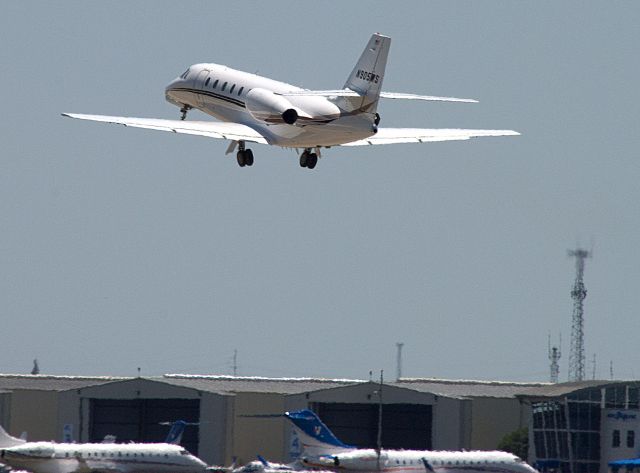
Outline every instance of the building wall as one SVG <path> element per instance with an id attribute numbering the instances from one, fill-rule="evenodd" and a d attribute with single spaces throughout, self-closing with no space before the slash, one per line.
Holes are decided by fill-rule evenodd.
<path id="1" fill-rule="evenodd" d="M 498 444 L 505 435 L 528 425 L 528 415 L 525 411 L 530 408 L 523 405 L 518 399 L 495 398 L 474 398 L 472 403 L 471 416 L 471 435 L 469 449 L 490 450 L 496 449 Z"/>
<path id="2" fill-rule="evenodd" d="M 238 464 L 244 464 L 254 460 L 259 455 L 276 462 L 284 461 L 283 453 L 285 441 L 284 418 L 267 418 L 245 417 L 250 415 L 282 414 L 285 410 L 285 400 L 283 394 L 261 393 L 236 393 L 234 401 L 233 432 L 233 441 L 231 457 L 236 457 Z"/>
<path id="3" fill-rule="evenodd" d="M 58 405 L 58 392 L 54 391 L 32 390 L 13 390 L 11 402 L 10 425 L 9 432 L 18 435 L 22 432 L 27 432 L 29 441 L 51 441 L 57 438 L 56 432 Z"/>
<path id="4" fill-rule="evenodd" d="M 432 438 L 434 450 L 459 450 L 464 448 L 468 449 L 470 444 L 470 430 L 468 427 L 470 423 L 470 405 L 471 401 L 441 397 L 435 397 Z"/>
<path id="5" fill-rule="evenodd" d="M 0 426 L 1 424 L 6 431 L 10 430 L 10 420 L 11 400 L 12 394 L 9 392 L 0 392 Z"/>
<path id="6" fill-rule="evenodd" d="M 617 460 L 637 458 L 640 450 L 640 439 L 637 437 L 640 432 L 640 410 L 612 409 L 603 409 L 601 415 L 601 435 L 600 440 L 601 462 L 601 467 L 600 471 L 606 471 L 608 468 L 608 463 L 612 461 Z M 627 444 L 629 432 L 633 432 L 632 436 L 633 440 L 631 445 Z M 613 442 L 614 436 L 614 431 L 617 431 L 618 439 L 617 445 Z"/>
<path id="7" fill-rule="evenodd" d="M 228 405 L 232 404 L 233 396 L 227 396 L 204 392 L 202 396 L 200 404 L 199 449 L 199 457 L 209 465 L 228 465 L 227 458 L 227 438 L 228 424 L 230 423 L 228 415 Z"/>

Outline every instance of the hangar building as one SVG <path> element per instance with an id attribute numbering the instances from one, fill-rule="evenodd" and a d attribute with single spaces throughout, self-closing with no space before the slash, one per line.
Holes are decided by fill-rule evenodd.
<path id="1" fill-rule="evenodd" d="M 382 440 L 384 448 L 403 448 L 449 450 L 470 449 L 494 449 L 504 435 L 528 424 L 531 416 L 530 404 L 519 396 L 530 389 L 543 389 L 546 384 L 416 379 L 406 379 L 381 385 L 375 382 L 358 380 L 304 379 L 177 375 L 120 378 L 31 375 L 0 375 L 0 423 L 15 436 L 26 430 L 30 440 L 45 440 L 85 442 L 102 440 L 105 435 L 115 435 L 119 441 L 163 441 L 169 428 L 159 423 L 180 420 L 200 423 L 187 428 L 181 444 L 209 464 L 229 465 L 235 457 L 240 464 L 252 461 L 258 453 L 273 461 L 289 461 L 299 453 L 289 425 L 284 418 L 260 418 L 252 416 L 309 408 L 317 411 L 323 420 L 344 442 L 363 447 L 376 446 L 378 406 L 382 392 L 383 431 Z"/>

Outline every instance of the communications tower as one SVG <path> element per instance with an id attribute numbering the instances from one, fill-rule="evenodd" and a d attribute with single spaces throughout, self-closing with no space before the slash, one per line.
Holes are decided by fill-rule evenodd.
<path id="1" fill-rule="evenodd" d="M 570 359 L 569 360 L 569 381 L 581 381 L 584 379 L 585 365 L 584 342 L 584 310 L 583 303 L 587 293 L 583 280 L 585 264 L 585 259 L 591 256 L 590 252 L 580 248 L 568 251 L 569 257 L 575 257 L 576 261 L 576 275 L 574 284 L 571 292 L 571 296 L 574 302 L 573 308 Z"/>
<path id="2" fill-rule="evenodd" d="M 554 383 L 558 383 L 559 379 L 559 361 L 561 357 L 561 338 L 558 346 L 551 346 L 551 337 L 549 334 L 548 349 L 548 355 L 551 362 L 550 367 L 550 382 Z"/>

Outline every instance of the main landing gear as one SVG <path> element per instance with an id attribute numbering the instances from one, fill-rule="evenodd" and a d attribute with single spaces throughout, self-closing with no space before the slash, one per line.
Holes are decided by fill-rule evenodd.
<path id="1" fill-rule="evenodd" d="M 300 156 L 300 166 L 304 168 L 305 167 L 309 169 L 314 169 L 317 163 L 318 159 L 318 154 L 312 152 L 311 148 L 306 148 Z"/>
<path id="2" fill-rule="evenodd" d="M 186 119 L 187 113 L 188 111 L 192 109 L 192 107 L 188 105 L 183 105 L 183 106 L 180 110 L 181 114 L 181 118 L 180 119 L 184 121 Z"/>
<path id="3" fill-rule="evenodd" d="M 248 166 L 252 166 L 254 162 L 253 154 L 251 149 L 245 149 L 245 145 L 244 141 L 239 141 L 239 149 L 237 152 L 237 162 L 240 167 Z"/>

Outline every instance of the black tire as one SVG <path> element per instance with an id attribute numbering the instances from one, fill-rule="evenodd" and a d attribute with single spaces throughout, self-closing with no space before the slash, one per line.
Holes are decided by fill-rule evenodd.
<path id="1" fill-rule="evenodd" d="M 307 163 L 307 167 L 310 169 L 314 169 L 317 163 L 318 159 L 317 154 L 315 153 L 311 153 L 308 158 Z"/>
<path id="2" fill-rule="evenodd" d="M 238 164 L 240 167 L 244 167 L 246 165 L 245 156 L 245 152 L 241 150 L 240 149 L 237 153 L 237 160 Z"/>
<path id="3" fill-rule="evenodd" d="M 300 166 L 303 167 L 303 168 L 308 166 L 309 154 L 309 153 L 305 151 L 300 156 Z"/>
<path id="4" fill-rule="evenodd" d="M 248 166 L 252 166 L 254 162 L 254 157 L 251 149 L 246 149 L 245 152 L 245 164 Z"/>

